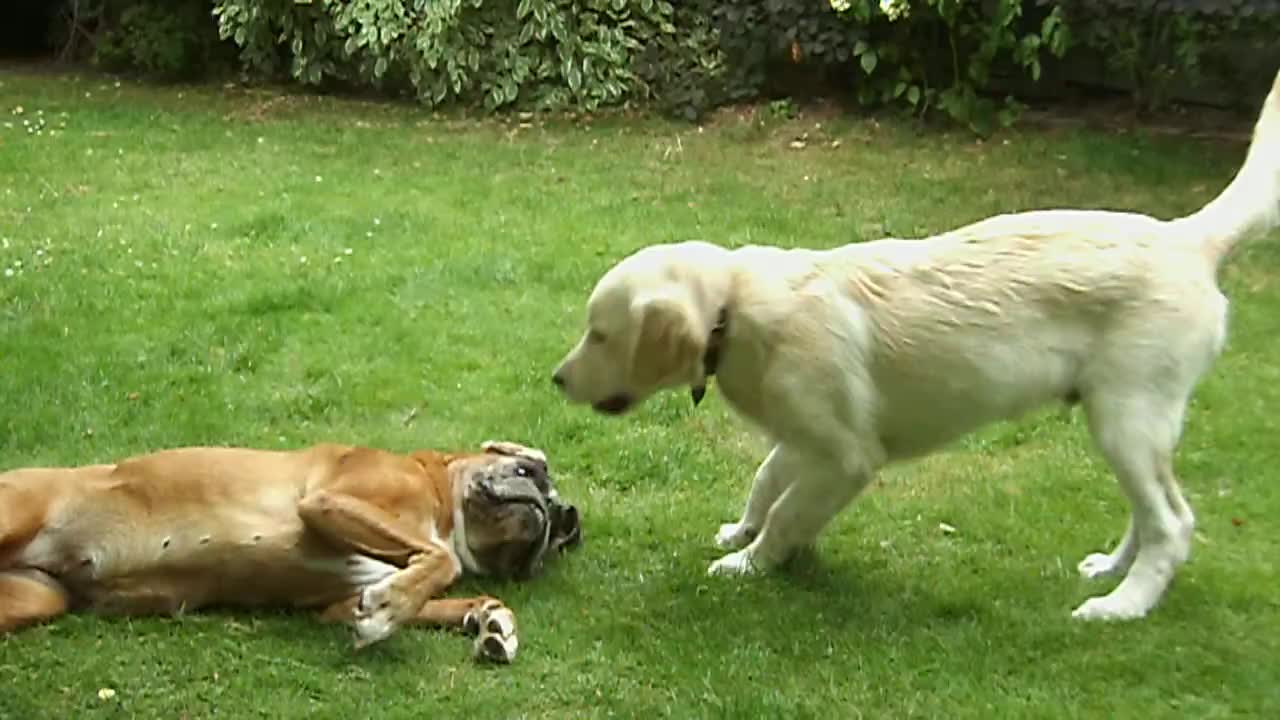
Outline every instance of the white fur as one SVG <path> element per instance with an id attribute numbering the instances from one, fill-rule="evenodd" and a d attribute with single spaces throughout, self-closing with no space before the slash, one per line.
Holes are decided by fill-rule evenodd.
<path id="1" fill-rule="evenodd" d="M 403 621 L 396 619 L 397 608 L 393 607 L 395 594 L 393 586 L 401 569 L 378 560 L 360 555 L 352 555 L 346 562 L 347 570 L 352 581 L 362 587 L 360 599 L 354 614 L 354 627 L 356 635 L 356 648 L 363 648 L 389 637 Z M 450 544 L 441 539 L 435 527 L 432 523 L 427 529 L 430 543 L 445 554 L 450 562 L 452 573 L 451 583 L 462 574 L 462 564 Z"/>
<path id="2" fill-rule="evenodd" d="M 1218 265 L 1239 239 L 1275 226 L 1280 209 L 1280 81 L 1278 76 L 1257 124 L 1251 149 L 1238 175 L 1217 198 L 1193 215 L 1168 222 L 1125 212 L 1057 210 L 998 216 L 924 240 L 885 240 L 820 251 L 751 247 L 730 251 L 704 242 L 651 247 L 626 258 L 602 277 L 588 301 L 588 331 L 555 373 L 570 400 L 618 411 L 618 397 L 638 402 L 664 388 L 702 385 L 705 348 L 722 308 L 729 317 L 716 378 L 727 402 L 770 435 L 775 445 L 758 471 L 740 521 L 720 528 L 716 541 L 731 552 L 710 567 L 713 574 L 746 574 L 778 564 L 807 543 L 890 462 L 922 455 L 982 425 L 1068 398 L 1080 398 L 1098 446 L 1112 467 L 1133 508 L 1130 529 L 1113 553 L 1089 555 L 1078 567 L 1086 577 L 1124 575 L 1117 589 L 1082 604 L 1073 615 L 1083 619 L 1139 618 L 1154 606 L 1190 549 L 1194 518 L 1173 474 L 1172 460 L 1190 393 L 1225 345 L 1228 303 L 1215 284 Z"/>
<path id="3" fill-rule="evenodd" d="M 476 636 L 473 645 L 473 653 L 476 658 L 489 660 L 502 663 L 512 663 L 518 651 L 519 643 L 514 613 L 497 601 L 490 600 L 464 618 L 464 628 L 475 628 Z"/>
<path id="4" fill-rule="evenodd" d="M 459 546 L 467 552 L 467 556 L 474 563 L 474 557 L 470 554 L 465 535 L 465 527 L 461 524 L 455 524 L 453 531 L 448 538 L 442 538 L 434 522 L 430 522 L 425 529 L 429 541 L 444 552 L 449 560 L 454 580 L 462 576 L 464 570 L 471 572 L 479 572 L 465 565 L 459 550 Z M 455 519 L 457 523 L 458 514 L 455 508 Z"/>
<path id="5" fill-rule="evenodd" d="M 453 492 L 453 516 L 454 526 L 448 543 L 445 543 L 449 550 L 452 557 L 458 561 L 460 567 L 473 574 L 484 574 L 485 570 L 476 559 L 470 549 L 467 539 L 465 517 L 463 510 L 463 504 L 465 493 L 465 483 L 456 483 Z"/>
<path id="6" fill-rule="evenodd" d="M 355 647 L 362 648 L 387 638 L 396 630 L 399 624 L 395 619 L 391 601 L 394 576 L 389 576 L 362 589 L 360 600 L 354 615 L 354 628 L 356 635 Z"/>
<path id="7" fill-rule="evenodd" d="M 341 565 L 341 572 L 346 575 L 348 582 L 354 586 L 361 588 L 381 582 L 398 572 L 399 568 L 391 564 L 366 555 L 358 554 L 349 554 Z M 313 562 L 313 566 L 317 564 Z"/>

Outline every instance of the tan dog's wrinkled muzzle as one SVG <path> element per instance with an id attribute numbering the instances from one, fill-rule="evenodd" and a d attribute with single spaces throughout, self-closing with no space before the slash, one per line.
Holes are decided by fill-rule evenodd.
<path id="1" fill-rule="evenodd" d="M 462 471 L 466 479 L 460 500 L 469 552 L 488 575 L 502 578 L 529 579 L 539 573 L 547 556 L 580 544 L 582 532 L 577 508 L 562 501 L 550 477 L 545 455 L 540 451 L 513 443 L 489 442 L 484 445 L 486 455 L 476 458 L 459 460 L 467 465 Z"/>

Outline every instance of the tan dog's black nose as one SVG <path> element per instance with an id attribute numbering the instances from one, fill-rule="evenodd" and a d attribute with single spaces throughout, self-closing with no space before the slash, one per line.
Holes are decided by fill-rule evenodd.
<path id="1" fill-rule="evenodd" d="M 565 384 L 565 380 L 561 372 L 557 371 L 552 376 L 552 383 L 558 387 L 563 388 Z"/>

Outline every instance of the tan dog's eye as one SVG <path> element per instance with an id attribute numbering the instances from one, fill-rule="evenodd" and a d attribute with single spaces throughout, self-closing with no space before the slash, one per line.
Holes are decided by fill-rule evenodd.
<path id="1" fill-rule="evenodd" d="M 601 344 L 605 342 L 606 338 L 604 334 L 596 330 L 590 330 L 587 335 L 588 341 L 594 344 Z"/>

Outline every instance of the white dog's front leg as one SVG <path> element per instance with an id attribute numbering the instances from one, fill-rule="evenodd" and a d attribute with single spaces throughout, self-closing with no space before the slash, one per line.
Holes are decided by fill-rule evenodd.
<path id="1" fill-rule="evenodd" d="M 781 445 L 776 445 L 758 468 L 741 518 L 738 522 L 722 524 L 714 540 L 721 549 L 734 550 L 743 548 L 755 539 L 765 522 L 769 511 L 794 478 L 795 463 L 788 463 L 790 453 L 784 450 Z"/>
<path id="2" fill-rule="evenodd" d="M 856 469 L 861 465 L 849 463 L 841 464 L 823 463 L 815 458 L 804 476 L 795 478 L 768 512 L 761 533 L 748 545 L 715 561 L 708 570 L 711 575 L 745 575 L 776 566 L 786 561 L 797 549 L 814 541 L 822 528 L 868 484 L 872 476 L 869 470 Z"/>
<path id="3" fill-rule="evenodd" d="M 749 546 L 726 555 L 713 562 L 707 573 L 714 576 L 741 576 L 754 574 L 761 568 L 754 563 L 752 547 Z"/>

